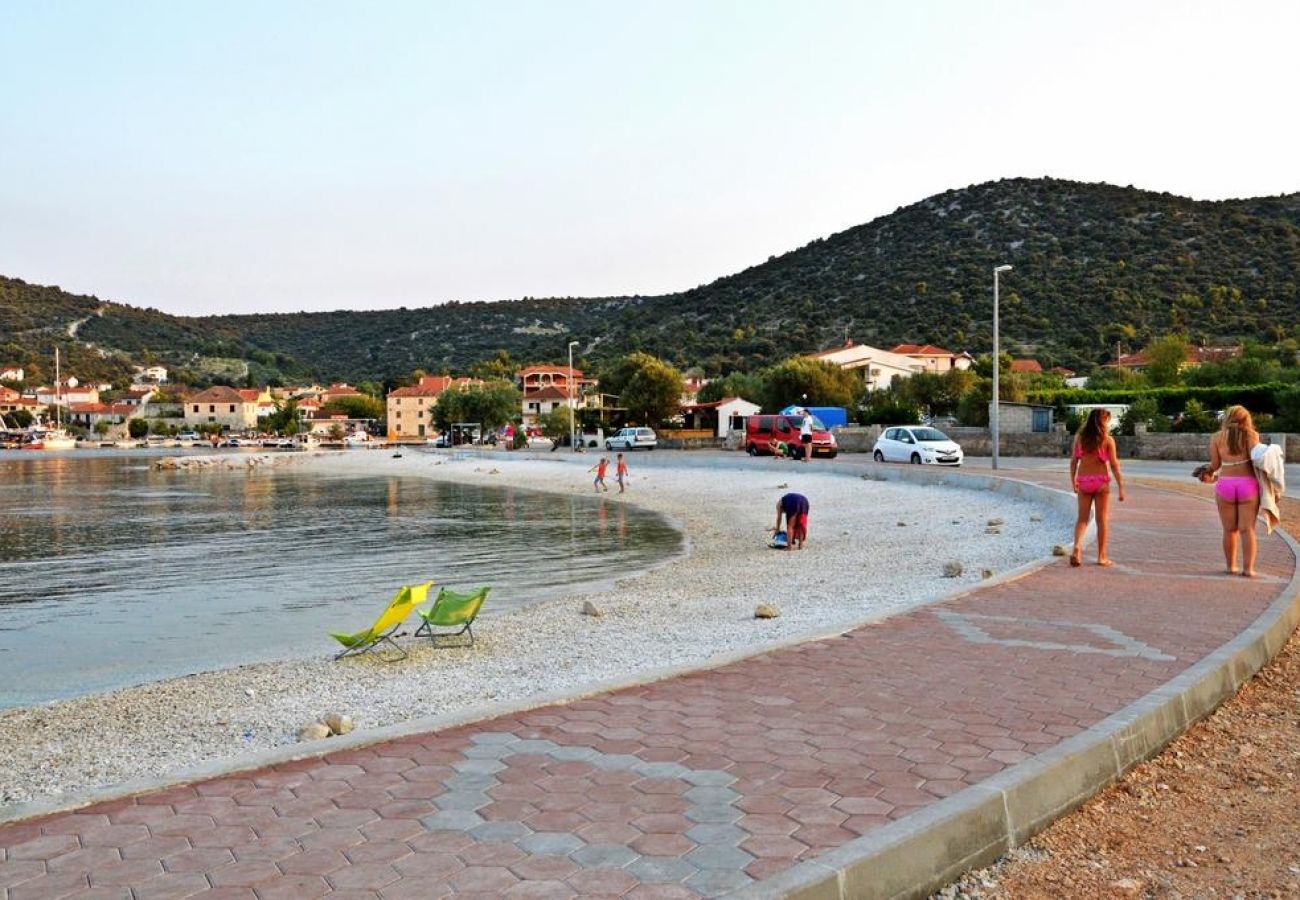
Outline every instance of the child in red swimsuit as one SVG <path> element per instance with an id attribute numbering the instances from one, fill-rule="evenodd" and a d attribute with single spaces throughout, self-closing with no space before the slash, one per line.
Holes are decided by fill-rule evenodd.
<path id="1" fill-rule="evenodd" d="M 1082 542 L 1091 513 L 1095 513 L 1097 529 L 1098 564 L 1102 566 L 1114 565 L 1108 557 L 1109 506 L 1110 500 L 1109 485 L 1112 471 L 1118 487 L 1120 502 L 1126 500 L 1115 441 L 1109 432 L 1110 411 L 1096 407 L 1091 411 L 1075 438 L 1070 466 L 1071 483 L 1078 500 L 1078 513 L 1074 533 L 1074 543 L 1070 561 L 1071 566 L 1080 566 L 1082 562 Z"/>

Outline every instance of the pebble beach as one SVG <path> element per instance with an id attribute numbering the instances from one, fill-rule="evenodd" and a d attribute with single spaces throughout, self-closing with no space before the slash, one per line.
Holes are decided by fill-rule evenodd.
<path id="1" fill-rule="evenodd" d="M 684 531 L 685 553 L 652 570 L 510 611 L 486 611 L 474 628 L 479 640 L 473 649 L 433 649 L 424 641 L 403 638 L 411 657 L 391 664 L 369 656 L 335 663 L 321 641 L 321 655 L 193 675 L 107 693 L 0 712 L 0 808 L 148 778 L 164 778 L 218 762 L 235 763 L 252 752 L 294 744 L 301 726 L 330 712 L 352 717 L 358 731 L 567 692 L 577 694 L 613 680 L 647 677 L 671 667 L 709 664 L 710 660 L 855 625 L 940 599 L 1050 554 L 1052 545 L 1067 541 L 1073 519 L 1054 508 L 972 489 L 923 486 L 863 478 L 816 464 L 754 467 L 739 455 L 712 467 L 639 464 L 631 455 L 632 479 L 627 494 L 601 494 L 604 504 L 632 503 L 662 514 Z M 257 477 L 264 466 L 288 464 L 331 475 L 401 475 L 590 495 L 589 460 L 501 454 L 474 458 L 422 451 L 288 454 L 228 472 L 231 478 Z M 774 552 L 765 545 L 777 498 L 790 489 L 809 496 L 812 508 L 808 547 L 798 552 Z M 760 602 L 777 607 L 777 618 L 754 618 Z M 545 548 L 538 548 L 538 565 L 546 565 Z"/>

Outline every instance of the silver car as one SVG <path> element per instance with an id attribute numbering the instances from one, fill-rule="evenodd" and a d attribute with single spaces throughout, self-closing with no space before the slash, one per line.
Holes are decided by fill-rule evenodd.
<path id="1" fill-rule="evenodd" d="M 878 462 L 909 462 L 913 464 L 931 464 L 960 466 L 963 461 L 963 452 L 960 446 L 941 431 L 928 426 L 900 426 L 886 428 L 873 447 L 873 457 Z"/>
<path id="2" fill-rule="evenodd" d="M 606 440 L 606 450 L 629 450 L 640 449 L 653 450 L 657 445 L 657 435 L 650 427 L 631 427 L 622 429 L 614 435 Z"/>

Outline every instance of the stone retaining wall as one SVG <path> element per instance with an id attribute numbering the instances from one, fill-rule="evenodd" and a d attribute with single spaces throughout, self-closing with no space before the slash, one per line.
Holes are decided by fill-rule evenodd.
<path id="1" fill-rule="evenodd" d="M 1116 435 L 1116 441 L 1121 457 L 1142 459 L 1204 461 L 1208 459 L 1209 434 L 1193 433 L 1147 433 L 1132 436 Z M 1003 432 L 1000 436 L 1000 455 L 1010 457 L 1024 456 L 1043 457 L 1068 456 L 1074 436 L 1066 432 L 1034 433 Z M 834 432 L 840 451 L 847 453 L 869 453 L 883 430 L 880 425 L 837 428 Z M 965 455 L 979 457 L 992 456 L 991 432 L 984 428 L 954 427 L 943 430 L 961 445 Z M 1282 446 L 1287 463 L 1300 463 L 1300 435 L 1275 433 L 1260 435 L 1265 442 Z"/>

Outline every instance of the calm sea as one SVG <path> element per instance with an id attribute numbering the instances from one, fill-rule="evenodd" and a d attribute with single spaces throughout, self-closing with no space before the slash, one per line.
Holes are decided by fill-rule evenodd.
<path id="1" fill-rule="evenodd" d="M 0 707 L 24 705 L 244 663 L 325 654 L 337 648 L 327 632 L 366 628 L 400 585 L 432 580 L 457 589 L 488 583 L 494 588 L 483 616 L 654 564 L 681 550 L 681 535 L 656 514 L 607 500 L 393 477 L 328 477 L 286 468 L 245 471 L 154 471 L 151 456 L 118 451 L 54 453 L 0 451 Z"/>

